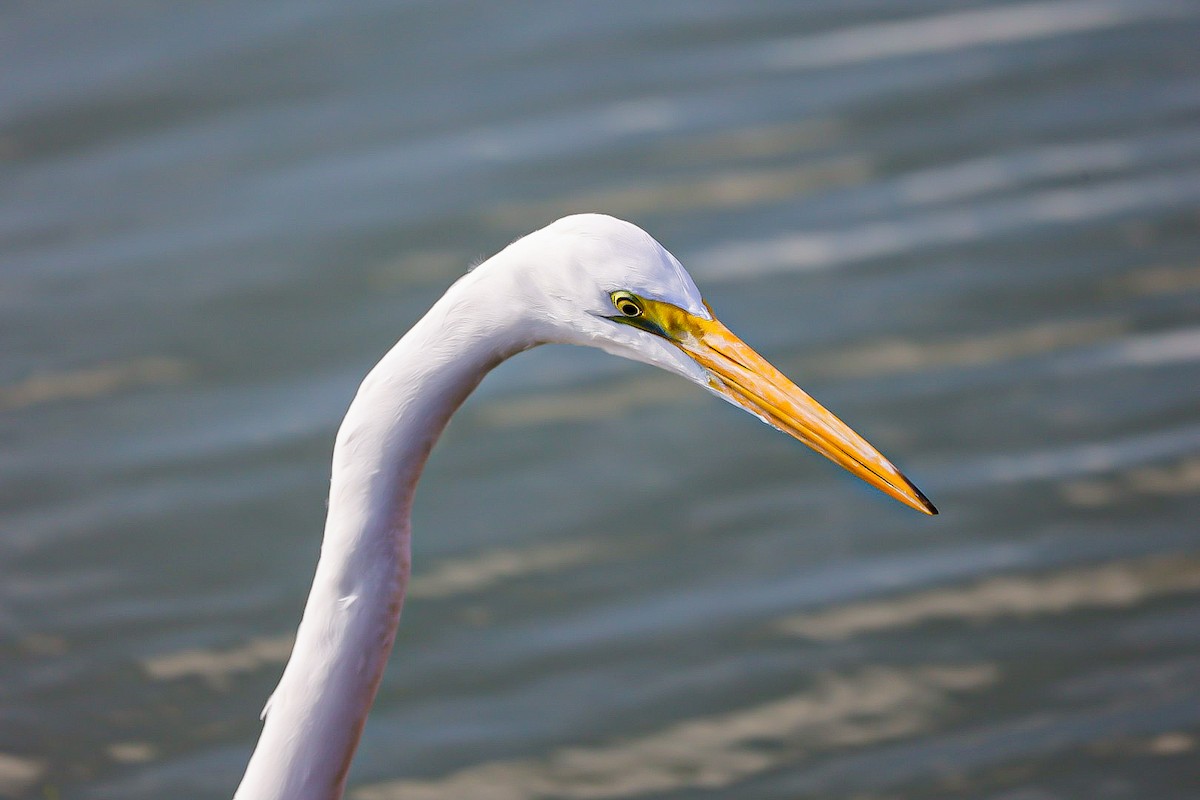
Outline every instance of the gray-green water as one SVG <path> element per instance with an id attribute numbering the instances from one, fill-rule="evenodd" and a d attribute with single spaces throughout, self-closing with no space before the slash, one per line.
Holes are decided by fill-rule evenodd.
<path id="1" fill-rule="evenodd" d="M 257 714 L 279 675 L 317 557 L 332 434 L 362 374 L 469 262 L 569 211 L 601 210 L 637 221 L 683 260 L 723 319 L 901 464 L 944 512 L 929 520 L 875 494 L 803 448 L 680 381 L 589 351 L 546 347 L 500 367 L 455 420 L 429 465 L 415 517 L 416 578 L 395 652 L 350 779 L 357 800 L 693 798 L 1183 798 L 1200 796 L 1200 13 L 1196 2 L 1057 0 L 1024 3 L 884 2 L 329 3 L 325 2 L 93 3 L 45 0 L 0 9 L 0 796 L 23 798 L 219 798 L 231 796 L 258 733 Z"/>

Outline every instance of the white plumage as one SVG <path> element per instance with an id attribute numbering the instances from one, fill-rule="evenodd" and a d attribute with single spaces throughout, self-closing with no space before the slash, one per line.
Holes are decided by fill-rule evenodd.
<path id="1" fill-rule="evenodd" d="M 878 452 L 769 365 L 714 318 L 689 275 L 671 254 L 637 226 L 601 214 L 566 217 L 517 241 L 458 280 L 366 376 L 345 417 L 334 446 L 329 508 L 320 559 L 290 660 L 263 713 L 266 724 L 234 800 L 335 800 L 342 795 L 349 766 L 393 643 L 410 571 L 410 512 L 414 490 L 425 460 L 451 415 L 491 369 L 505 359 L 539 344 L 554 342 L 591 346 L 676 373 L 795 436 L 892 496 L 926 513 L 936 513 L 931 504 Z"/>

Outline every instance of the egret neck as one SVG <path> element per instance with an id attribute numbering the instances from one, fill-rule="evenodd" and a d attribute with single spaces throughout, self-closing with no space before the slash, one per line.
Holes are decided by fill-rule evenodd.
<path id="1" fill-rule="evenodd" d="M 480 299 L 491 295 L 483 270 L 463 276 L 367 375 L 356 395 L 335 439 L 328 514 L 318 566 L 291 657 L 279 684 L 263 710 L 264 728 L 234 800 L 329 800 L 342 796 L 349 766 L 394 641 L 410 572 L 410 511 L 416 483 L 431 450 L 452 414 L 494 365 L 534 344 L 527 329 L 512 324 L 505 308 L 490 310 Z M 493 280 L 504 278 L 495 270 Z"/>

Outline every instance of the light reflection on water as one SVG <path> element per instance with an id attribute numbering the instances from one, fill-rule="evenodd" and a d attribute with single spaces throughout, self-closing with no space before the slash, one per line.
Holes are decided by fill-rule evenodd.
<path id="1" fill-rule="evenodd" d="M 875 497 L 808 453 L 681 382 L 589 351 L 547 347 L 498 368 L 447 430 L 419 492 L 412 599 L 351 779 L 353 798 L 884 797 L 1192 798 L 1200 733 L 1199 474 L 1200 188 L 1200 15 L 1191 3 L 1096 0 L 891 6 L 832 3 L 418 5 L 253 3 L 95 9 L 67 0 L 0 11 L 0 331 L 0 798 L 229 797 L 258 734 L 257 716 L 285 661 L 317 554 L 333 429 L 366 369 L 467 265 L 558 215 L 594 209 L 633 218 L 688 265 L 725 321 L 898 462 L 944 511 L 928 521 Z"/>

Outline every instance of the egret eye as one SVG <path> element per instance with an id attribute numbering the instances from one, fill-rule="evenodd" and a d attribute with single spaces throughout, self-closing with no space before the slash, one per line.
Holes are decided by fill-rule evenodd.
<path id="1" fill-rule="evenodd" d="M 643 309 L 640 303 L 635 296 L 628 292 L 619 291 L 613 293 L 611 296 L 614 307 L 623 315 L 627 317 L 638 317 L 643 313 Z"/>

